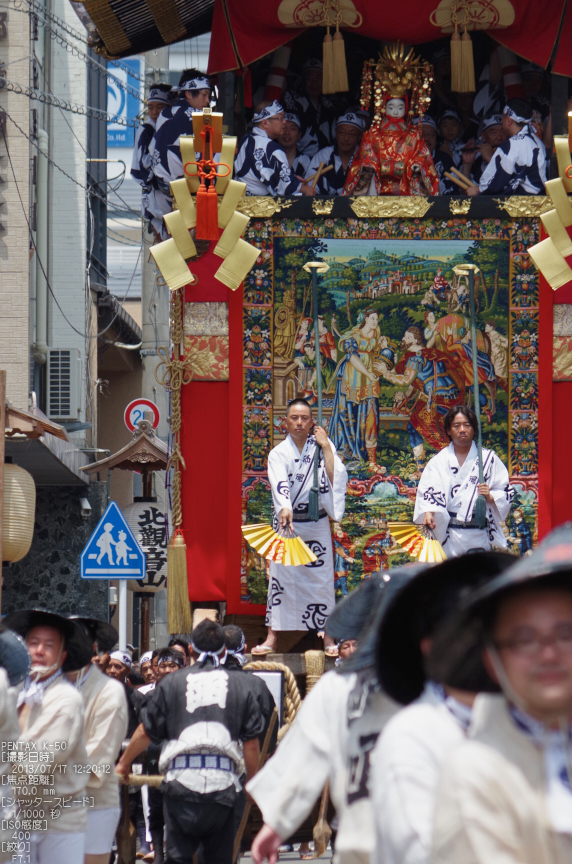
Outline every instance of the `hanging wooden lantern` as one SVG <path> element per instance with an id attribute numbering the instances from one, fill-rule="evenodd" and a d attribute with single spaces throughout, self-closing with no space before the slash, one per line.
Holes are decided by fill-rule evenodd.
<path id="1" fill-rule="evenodd" d="M 24 558 L 30 550 L 34 529 L 36 497 L 36 488 L 32 475 L 21 467 L 11 463 L 4 463 L 3 484 L 2 546 L 2 557 L 4 561 L 15 563 Z"/>
<path id="2" fill-rule="evenodd" d="M 152 593 L 162 590 L 166 586 L 167 566 L 167 546 L 165 528 L 165 514 L 162 504 L 157 502 L 157 498 L 138 498 L 134 502 L 121 510 L 134 535 L 146 556 L 147 568 L 147 574 L 144 580 L 129 580 L 128 588 L 134 591 Z"/>

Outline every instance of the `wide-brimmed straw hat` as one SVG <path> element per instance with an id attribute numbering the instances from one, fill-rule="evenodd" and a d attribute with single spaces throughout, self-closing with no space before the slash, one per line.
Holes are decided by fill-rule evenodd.
<path id="1" fill-rule="evenodd" d="M 378 678 L 383 689 L 390 697 L 403 704 L 408 704 L 417 698 L 423 690 L 427 677 L 426 664 L 420 645 L 422 638 L 436 634 L 441 626 L 459 609 L 464 597 L 508 568 L 514 560 L 510 554 L 499 552 L 480 552 L 448 559 L 440 564 L 424 568 L 402 583 L 384 605 L 378 621 L 375 657 Z M 472 689 L 468 685 L 460 689 Z"/>
<path id="2" fill-rule="evenodd" d="M 62 668 L 64 672 L 73 671 L 90 664 L 93 651 L 93 646 L 86 630 L 79 622 L 50 611 L 36 608 L 36 609 L 19 610 L 8 615 L 4 621 L 5 625 L 16 632 L 24 639 L 31 629 L 41 626 L 47 626 L 56 629 L 64 636 L 65 642 L 64 648 L 67 655 Z"/>

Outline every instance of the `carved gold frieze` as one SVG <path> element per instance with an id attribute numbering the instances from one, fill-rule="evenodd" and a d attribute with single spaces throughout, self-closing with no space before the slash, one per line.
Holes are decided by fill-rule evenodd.
<path id="1" fill-rule="evenodd" d="M 333 199 L 326 200 L 322 200 L 314 198 L 312 200 L 312 206 L 313 212 L 317 215 L 329 215 L 332 211 L 334 203 Z"/>
<path id="2" fill-rule="evenodd" d="M 468 197 L 464 199 L 450 199 L 449 204 L 451 212 L 455 215 L 464 215 L 468 214 L 471 206 L 471 199 L 472 198 Z"/>
<path id="3" fill-rule="evenodd" d="M 385 196 L 381 197 L 365 196 L 351 198 L 351 208 L 358 218 L 387 218 L 391 217 L 404 218 L 423 218 L 432 206 L 433 202 L 421 196 Z"/>
<path id="4" fill-rule="evenodd" d="M 527 217 L 538 217 L 554 208 L 550 198 L 546 196 L 512 196 L 507 199 L 494 199 L 500 208 L 505 210 L 512 218 Z"/>
<path id="5" fill-rule="evenodd" d="M 264 218 L 268 218 L 275 214 L 280 212 L 290 206 L 291 202 L 286 202 L 279 197 L 274 199 L 272 196 L 248 196 L 242 198 L 238 203 L 236 209 L 240 212 L 250 217 Z"/>

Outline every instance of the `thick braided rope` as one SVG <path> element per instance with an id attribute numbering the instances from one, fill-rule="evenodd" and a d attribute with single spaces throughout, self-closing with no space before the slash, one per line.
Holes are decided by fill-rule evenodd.
<path id="1" fill-rule="evenodd" d="M 302 701 L 296 679 L 290 668 L 282 664 L 270 661 L 252 661 L 245 665 L 243 669 L 277 671 L 283 671 L 285 678 L 287 687 L 285 700 L 287 719 L 288 725 L 294 721 L 296 714 L 300 707 Z"/>

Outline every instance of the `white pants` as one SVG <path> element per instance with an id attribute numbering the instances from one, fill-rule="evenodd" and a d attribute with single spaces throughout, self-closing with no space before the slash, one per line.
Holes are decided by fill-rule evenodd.
<path id="1" fill-rule="evenodd" d="M 87 811 L 87 829 L 85 837 L 85 854 L 97 855 L 110 854 L 112 847 L 120 816 L 120 808 L 109 808 L 96 810 L 91 809 Z"/>
<path id="2" fill-rule="evenodd" d="M 491 548 L 491 543 L 487 530 L 471 529 L 466 529 L 451 527 L 448 529 L 449 537 L 443 545 L 443 548 L 448 558 L 460 556 L 467 553 L 469 549 L 480 548 L 490 552 Z"/>
<path id="3" fill-rule="evenodd" d="M 85 833 L 47 832 L 33 834 L 30 843 L 30 864 L 83 864 L 84 856 Z"/>

